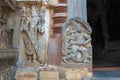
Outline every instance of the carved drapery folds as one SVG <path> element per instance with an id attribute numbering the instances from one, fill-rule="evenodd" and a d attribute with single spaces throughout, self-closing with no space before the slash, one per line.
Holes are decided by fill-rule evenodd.
<path id="1" fill-rule="evenodd" d="M 44 7 L 40 7 L 40 9 L 39 9 L 34 6 L 30 7 L 32 8 L 27 8 L 24 6 L 23 5 L 21 12 L 22 13 L 21 16 L 22 14 L 21 19 L 21 31 L 23 35 L 22 38 L 23 36 L 23 41 L 25 49 L 25 53 L 27 56 L 28 62 L 32 63 L 33 62 L 38 63 L 38 62 L 42 64 L 43 64 L 45 60 L 44 61 L 45 56 L 44 54 L 40 54 L 40 50 L 39 47 L 40 49 L 39 45 L 42 45 L 40 41 L 40 39 L 42 39 L 43 34 L 44 36 L 45 30 L 45 11 Z"/>
<path id="2" fill-rule="evenodd" d="M 70 19 L 64 23 L 62 30 L 62 54 L 63 52 L 62 61 L 65 63 L 87 63 L 92 62 L 92 53 L 91 38 L 91 34 L 92 30 L 90 26 L 86 23 L 82 22 L 83 21 L 78 18 L 73 18 L 71 19 Z"/>

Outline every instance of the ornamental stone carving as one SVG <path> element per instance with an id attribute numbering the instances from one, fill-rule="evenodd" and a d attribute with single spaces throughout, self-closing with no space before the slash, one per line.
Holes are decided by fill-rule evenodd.
<path id="1" fill-rule="evenodd" d="M 35 6 L 32 6 L 30 9 L 25 7 L 26 6 L 23 6 L 21 12 L 22 13 L 21 16 L 21 31 L 23 35 L 22 34 L 23 40 L 23 41 L 25 49 L 25 53 L 27 56 L 28 62 L 33 63 L 31 62 L 40 63 L 42 64 L 44 61 L 43 59 L 42 61 L 42 58 L 38 58 L 39 56 L 38 57 L 39 53 L 39 50 L 38 50 L 40 42 L 39 41 L 39 40 L 44 33 L 45 31 L 45 11 L 44 7 L 40 7 L 39 11 Z M 43 57 L 45 55 L 41 56 Z"/>
<path id="2" fill-rule="evenodd" d="M 9 29 L 9 26 L 7 26 L 8 20 L 7 14 L 3 13 L 3 9 L 0 13 L 0 49 L 12 48 L 12 40 L 13 36 L 12 38 L 13 34 L 13 29 Z"/>
<path id="3" fill-rule="evenodd" d="M 92 53 L 91 38 L 91 32 L 92 32 L 91 28 L 88 24 L 83 22 L 78 18 L 74 18 L 72 19 L 71 19 L 65 22 L 63 26 L 62 33 L 62 52 L 63 54 L 62 59 L 64 63 L 88 63 L 92 61 Z"/>

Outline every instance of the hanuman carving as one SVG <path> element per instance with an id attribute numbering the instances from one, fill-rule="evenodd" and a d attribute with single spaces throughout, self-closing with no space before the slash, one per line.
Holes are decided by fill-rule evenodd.
<path id="1" fill-rule="evenodd" d="M 25 48 L 25 52 L 28 58 L 28 60 L 31 64 L 31 62 L 35 62 L 35 63 L 37 62 L 42 63 L 42 59 L 40 62 L 40 59 L 39 61 L 37 57 L 38 55 L 38 43 L 39 45 L 38 41 L 40 37 L 37 35 L 43 35 L 45 31 L 45 27 L 44 26 L 45 22 L 44 18 L 45 16 L 45 12 L 44 7 L 41 7 L 37 12 L 37 8 L 36 10 L 35 6 L 32 6 L 30 10 L 29 7 L 27 10 L 27 8 L 23 6 L 22 9 L 22 14 L 21 19 L 22 17 L 21 22 L 21 30 L 23 33 L 23 40 Z"/>
<path id="2" fill-rule="evenodd" d="M 63 56 L 62 58 L 64 63 L 88 63 L 92 61 L 92 53 L 91 38 L 91 33 L 92 31 L 90 26 L 85 23 L 81 22 L 81 20 L 77 18 L 72 18 L 74 19 L 71 19 L 66 22 L 65 23 L 62 30 L 63 37 L 62 38 L 63 42 L 62 40 L 62 50 Z"/>

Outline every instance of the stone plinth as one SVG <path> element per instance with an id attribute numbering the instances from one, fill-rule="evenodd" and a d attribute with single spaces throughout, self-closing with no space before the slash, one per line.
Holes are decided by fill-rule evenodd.
<path id="1" fill-rule="evenodd" d="M 59 80 L 59 73 L 56 71 L 40 71 L 40 80 Z"/>

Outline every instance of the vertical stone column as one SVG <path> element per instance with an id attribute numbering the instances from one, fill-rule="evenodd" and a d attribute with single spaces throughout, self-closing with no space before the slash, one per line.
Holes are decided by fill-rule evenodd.
<path id="1" fill-rule="evenodd" d="M 68 0 L 68 19 L 75 17 L 79 17 L 85 21 L 86 23 L 87 21 L 87 6 L 86 5 L 87 1 L 85 0 Z"/>
<path id="2" fill-rule="evenodd" d="M 62 45 L 61 36 L 61 30 L 62 26 L 65 21 L 67 17 L 67 0 L 57 0 L 59 1 L 55 4 L 54 5 L 54 6 L 51 11 L 53 11 L 52 15 L 50 16 L 52 16 L 51 19 L 52 17 L 51 21 L 53 22 L 51 27 L 52 31 L 51 30 L 52 34 L 50 36 L 49 44 L 48 59 L 48 64 L 53 65 L 60 65 L 61 63 L 61 43 Z"/>

